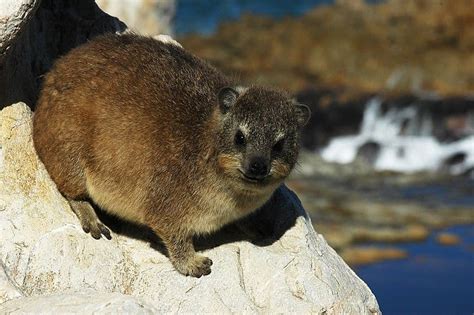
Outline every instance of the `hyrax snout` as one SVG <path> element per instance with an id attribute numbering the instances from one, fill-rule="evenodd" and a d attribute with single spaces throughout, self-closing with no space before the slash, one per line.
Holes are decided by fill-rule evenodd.
<path id="1" fill-rule="evenodd" d="M 163 240 L 172 263 L 180 273 L 197 277 L 210 273 L 211 260 L 196 253 L 193 246 L 193 236 L 212 232 L 229 223 L 245 216 L 262 206 L 291 171 L 296 162 L 298 151 L 298 132 L 311 114 L 306 106 L 298 104 L 282 91 L 259 87 L 242 87 L 205 62 L 176 45 L 136 35 L 103 35 L 77 48 L 58 60 L 45 78 L 34 117 L 34 142 L 37 153 L 60 191 L 68 200 L 86 232 L 90 232 L 93 238 L 110 237 L 110 232 L 99 220 L 89 201 L 93 201 L 106 211 L 120 218 L 148 226 Z"/>

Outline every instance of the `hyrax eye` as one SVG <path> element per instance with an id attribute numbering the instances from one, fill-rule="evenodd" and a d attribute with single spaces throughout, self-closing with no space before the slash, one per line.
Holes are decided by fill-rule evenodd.
<path id="1" fill-rule="evenodd" d="M 279 153 L 277 152 L 281 152 L 283 149 L 285 141 L 285 139 L 281 139 L 275 143 L 273 147 L 273 151 Z"/>
<path id="2" fill-rule="evenodd" d="M 243 135 L 242 131 L 238 130 L 235 135 L 234 141 L 236 146 L 244 146 L 246 144 L 246 140 L 244 134 Z"/>

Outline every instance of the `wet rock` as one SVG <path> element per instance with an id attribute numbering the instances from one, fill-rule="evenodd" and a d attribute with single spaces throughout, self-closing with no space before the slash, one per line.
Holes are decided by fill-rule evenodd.
<path id="1" fill-rule="evenodd" d="M 462 163 L 466 159 L 466 155 L 467 156 L 465 152 L 459 152 L 452 154 L 452 155 L 445 159 L 444 164 L 446 166 L 452 166 L 456 164 Z"/>
<path id="2" fill-rule="evenodd" d="M 307 150 L 312 150 L 326 146 L 331 138 L 338 136 L 358 133 L 362 122 L 365 107 L 370 95 L 355 93 L 340 88 L 323 87 L 317 88 L 306 89 L 297 93 L 296 97 L 298 101 L 310 107 L 312 114 L 310 120 L 304 127 L 302 134 L 302 144 Z"/>
<path id="3" fill-rule="evenodd" d="M 426 240 L 430 232 L 427 228 L 421 225 L 407 225 L 407 226 L 399 228 L 382 227 L 378 228 L 356 227 L 353 232 L 355 242 L 385 242 L 389 243 L 402 242 L 414 242 Z"/>
<path id="4" fill-rule="evenodd" d="M 414 242 L 426 240 L 430 233 L 429 229 L 426 226 L 409 224 L 405 226 L 394 227 L 390 226 L 364 225 L 360 223 L 347 223 L 321 222 L 315 224 L 315 226 L 319 232 L 323 234 L 330 245 L 338 250 L 362 243 L 391 243 Z"/>
<path id="5" fill-rule="evenodd" d="M 464 171 L 461 175 L 466 177 L 469 178 L 474 179 L 474 167 L 470 168 Z"/>
<path id="6" fill-rule="evenodd" d="M 474 122 L 471 118 L 474 114 L 474 100 L 468 97 L 453 97 L 426 99 L 419 95 L 407 93 L 399 94 L 381 92 L 377 97 L 380 102 L 380 108 L 377 118 L 388 120 L 389 116 L 397 112 L 399 117 L 390 117 L 400 119 L 399 136 L 430 136 L 442 143 L 449 143 L 460 140 L 474 134 Z M 367 114 L 367 108 L 370 102 L 375 99 L 375 94 L 357 92 L 348 88 L 324 86 L 320 87 L 308 88 L 296 93 L 297 100 L 309 106 L 313 115 L 303 130 L 302 143 L 304 147 L 310 150 L 320 149 L 328 145 L 329 141 L 337 136 L 355 135 L 360 133 L 363 121 Z"/>
<path id="7" fill-rule="evenodd" d="M 360 160 L 370 165 L 374 164 L 379 154 L 381 147 L 377 142 L 373 141 L 368 141 L 361 145 L 358 149 L 356 157 L 356 160 Z"/>
<path id="8" fill-rule="evenodd" d="M 408 255 L 406 251 L 396 248 L 388 248 L 366 247 L 356 247 L 352 248 L 349 248 L 342 251 L 341 255 L 346 262 L 351 265 L 354 266 L 370 264 L 386 260 L 402 259 L 407 257 Z"/>
<path id="9" fill-rule="evenodd" d="M 302 177 L 306 178 L 315 177 L 323 177 L 336 178 L 365 176 L 374 174 L 374 170 L 369 164 L 359 161 L 349 164 L 341 164 L 328 162 L 323 159 L 320 154 L 304 150 L 300 154 L 298 167 L 293 174 L 291 178 L 297 178 Z"/>
<path id="10" fill-rule="evenodd" d="M 121 233 L 114 233 L 110 241 L 105 239 L 95 240 L 83 232 L 77 219 L 49 177 L 34 151 L 31 134 L 31 112 L 25 104 L 21 103 L 4 108 L 0 114 L 0 199 L 3 209 L 0 213 L 0 260 L 6 277 L 0 277 L 0 292 L 12 292 L 1 295 L 3 299 L 17 298 L 0 305 L 0 313 L 18 309 L 27 312 L 40 310 L 44 307 L 62 312 L 74 312 L 80 304 L 85 310 L 104 312 L 134 312 L 143 306 L 143 312 L 164 313 L 208 312 L 223 313 L 241 312 L 252 313 L 286 313 L 375 314 L 380 312 L 375 298 L 367 287 L 313 228 L 311 222 L 295 194 L 284 187 L 280 188 L 269 204 L 244 224 L 256 223 L 269 231 L 263 244 L 247 242 L 245 236 L 231 226 L 216 235 L 199 241 L 199 246 L 214 262 L 212 274 L 198 279 L 183 276 L 174 270 L 167 257 L 143 235 L 143 228 L 136 230 L 122 222 Z M 64 302 L 71 292 L 75 296 L 70 304 Z M 122 293 L 131 297 L 124 299 Z"/>
<path id="11" fill-rule="evenodd" d="M 461 241 L 461 239 L 456 235 L 449 233 L 443 232 L 445 233 L 440 233 L 436 236 L 436 240 L 439 244 L 444 245 L 456 245 L 460 243 Z"/>

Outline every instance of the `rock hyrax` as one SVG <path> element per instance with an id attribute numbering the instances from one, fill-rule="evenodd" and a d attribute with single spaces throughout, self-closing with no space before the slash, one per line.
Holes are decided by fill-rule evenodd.
<path id="1" fill-rule="evenodd" d="M 193 236 L 212 232 L 229 223 L 245 216 L 262 206 L 291 171 L 297 159 L 299 130 L 309 117 L 309 108 L 292 100 L 285 92 L 261 87 L 242 87 L 205 62 L 177 45 L 137 35 L 108 35 L 98 37 L 72 51 L 57 61 L 45 77 L 34 117 L 34 142 L 36 150 L 59 190 L 68 200 L 86 232 L 90 232 L 93 238 L 110 237 L 110 231 L 99 221 L 89 199 L 111 214 L 124 219 L 148 226 L 163 240 L 173 265 L 180 273 L 197 277 L 210 273 L 211 259 L 196 254 L 193 244 Z"/>

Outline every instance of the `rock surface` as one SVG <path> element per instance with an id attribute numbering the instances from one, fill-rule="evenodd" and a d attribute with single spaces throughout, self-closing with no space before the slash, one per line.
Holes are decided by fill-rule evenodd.
<path id="1" fill-rule="evenodd" d="M 21 0 L 11 1 L 5 0 L 7 1 L 0 6 L 0 56 L 5 55 L 6 51 L 10 48 L 13 41 L 24 26 L 29 22 L 37 8 L 39 1 L 31 0 Z"/>
<path id="2" fill-rule="evenodd" d="M 49 314 L 135 314 L 157 314 L 158 310 L 152 306 L 143 302 L 141 299 L 118 293 L 98 293 L 91 290 L 87 290 L 79 293 L 75 292 L 39 297 L 28 297 L 21 299 L 16 299 L 0 305 L 0 310 L 5 314 L 34 314 L 40 311 L 46 312 Z"/>
<path id="3" fill-rule="evenodd" d="M 0 304 L 0 313 L 13 311 L 28 312 L 48 309 L 63 312 L 74 312 L 80 310 L 78 305 L 87 306 L 86 312 L 146 312 L 282 313 L 375 314 L 380 312 L 375 298 L 370 290 L 313 229 L 310 221 L 296 196 L 284 186 L 280 189 L 269 206 L 251 220 L 262 228 L 271 230 L 264 244 L 253 244 L 231 227 L 220 233 L 198 243 L 214 262 L 212 274 L 198 279 L 179 275 L 164 255 L 150 246 L 150 242 L 143 238 L 114 233 L 112 240 L 95 240 L 83 232 L 77 220 L 35 154 L 31 138 L 31 112 L 25 104 L 19 103 L 3 109 L 0 114 L 0 233 L 0 273 Z"/>
<path id="4" fill-rule="evenodd" d="M 106 32 L 126 31 L 126 26 L 116 18 L 106 14 L 99 9 L 94 0 L 2 0 L 0 7 L 0 74 L 0 109 L 14 102 L 24 101 L 30 104 L 35 104 L 42 75 L 50 68 L 54 60 L 80 44 L 97 35 Z"/>
<path id="5" fill-rule="evenodd" d="M 175 0 L 97 0 L 97 3 L 101 9 L 125 22 L 129 28 L 142 34 L 145 34 L 153 36 L 159 34 L 173 34 L 172 20 L 174 18 L 176 6 Z"/>

